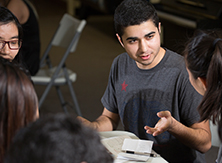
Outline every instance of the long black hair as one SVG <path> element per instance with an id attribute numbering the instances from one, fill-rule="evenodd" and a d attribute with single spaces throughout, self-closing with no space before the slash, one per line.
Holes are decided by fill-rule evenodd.
<path id="1" fill-rule="evenodd" d="M 12 140 L 17 131 L 28 124 L 36 120 L 37 116 L 38 103 L 38 99 L 33 85 L 31 81 L 29 76 L 27 76 L 26 72 L 23 68 L 18 65 L 14 64 L 16 62 L 11 62 L 5 59 L 0 57 L 0 163 L 2 160 L 11 143 Z"/>
<path id="2" fill-rule="evenodd" d="M 220 139 L 222 140 L 222 122 L 221 118 L 222 114 L 222 43 L 221 30 L 213 30 L 203 31 L 199 30 L 195 33 L 194 37 L 189 40 L 184 51 L 185 58 L 187 67 L 195 79 L 199 77 L 206 79 L 206 83 L 207 87 L 202 101 L 198 107 L 198 110 L 201 116 L 200 121 L 208 120 L 212 120 L 214 124 L 218 123 L 219 127 L 218 130 Z"/>

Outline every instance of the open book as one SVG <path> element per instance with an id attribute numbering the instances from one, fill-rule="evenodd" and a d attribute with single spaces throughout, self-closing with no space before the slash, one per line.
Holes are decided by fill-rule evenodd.
<path id="1" fill-rule="evenodd" d="M 127 135 L 123 135 L 121 136 L 116 136 L 108 138 L 104 138 L 101 140 L 104 145 L 108 150 L 115 158 L 116 159 L 121 159 L 133 161 L 147 161 L 150 157 L 150 156 L 152 149 L 153 142 L 152 141 L 136 139 L 131 139 L 131 137 Z"/>

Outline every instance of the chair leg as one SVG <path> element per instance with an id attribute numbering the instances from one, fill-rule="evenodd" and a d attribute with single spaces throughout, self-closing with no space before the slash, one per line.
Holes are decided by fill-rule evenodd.
<path id="1" fill-rule="evenodd" d="M 80 109 L 76 96 L 73 88 L 72 83 L 69 79 L 68 73 L 66 68 L 65 67 L 64 65 L 63 70 L 64 74 L 66 78 L 67 83 L 69 87 L 69 88 L 73 101 L 74 104 L 76 109 L 76 113 L 80 116 L 82 116 L 82 114 L 80 110 Z"/>
<path id="2" fill-rule="evenodd" d="M 59 86 L 55 86 L 57 92 L 61 103 L 63 109 L 66 114 L 68 114 L 68 113 L 65 100 L 64 99 L 60 89 Z"/>
<path id="3" fill-rule="evenodd" d="M 42 105 L 51 87 L 51 85 L 47 85 L 47 86 L 41 97 L 39 101 L 39 111 L 40 109 L 40 108 Z"/>
<path id="4" fill-rule="evenodd" d="M 53 85 L 55 79 L 52 79 L 50 83 L 46 86 L 46 88 L 41 97 L 39 101 L 39 110 L 44 101 L 50 90 Z"/>
<path id="5" fill-rule="evenodd" d="M 73 101 L 74 105 L 75 105 L 76 111 L 79 116 L 82 116 L 82 113 L 81 113 L 79 105 L 75 94 L 74 90 L 72 86 L 72 83 L 70 82 L 68 82 L 68 84 L 70 91 Z"/>

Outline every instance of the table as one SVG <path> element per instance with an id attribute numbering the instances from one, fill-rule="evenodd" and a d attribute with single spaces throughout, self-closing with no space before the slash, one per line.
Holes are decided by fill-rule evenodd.
<path id="1" fill-rule="evenodd" d="M 102 139 L 104 138 L 108 138 L 118 136 L 126 135 L 130 136 L 130 138 L 134 139 L 138 139 L 138 138 L 135 134 L 125 131 L 107 131 L 105 132 L 101 132 L 99 133 Z M 146 162 L 149 163 L 166 163 L 168 162 L 161 157 L 162 156 L 158 156 L 156 157 L 150 157 L 148 161 Z M 122 162 L 127 163 L 125 162 L 130 163 L 135 163 L 132 161 L 127 161 L 115 160 L 115 163 L 119 163 Z"/>

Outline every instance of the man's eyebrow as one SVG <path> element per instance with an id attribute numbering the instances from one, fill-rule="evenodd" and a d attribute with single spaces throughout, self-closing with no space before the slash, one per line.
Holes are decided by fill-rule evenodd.
<path id="1" fill-rule="evenodd" d="M 125 40 L 134 40 L 138 39 L 138 37 L 129 37 Z"/>
<path id="2" fill-rule="evenodd" d="M 138 39 L 138 37 L 129 37 L 125 40 L 134 40 Z M 157 32 L 153 31 L 145 35 L 145 37 L 149 36 L 156 33 Z"/>
<path id="3" fill-rule="evenodd" d="M 149 36 L 156 33 L 154 30 L 153 32 L 151 32 L 145 35 L 145 37 Z"/>

